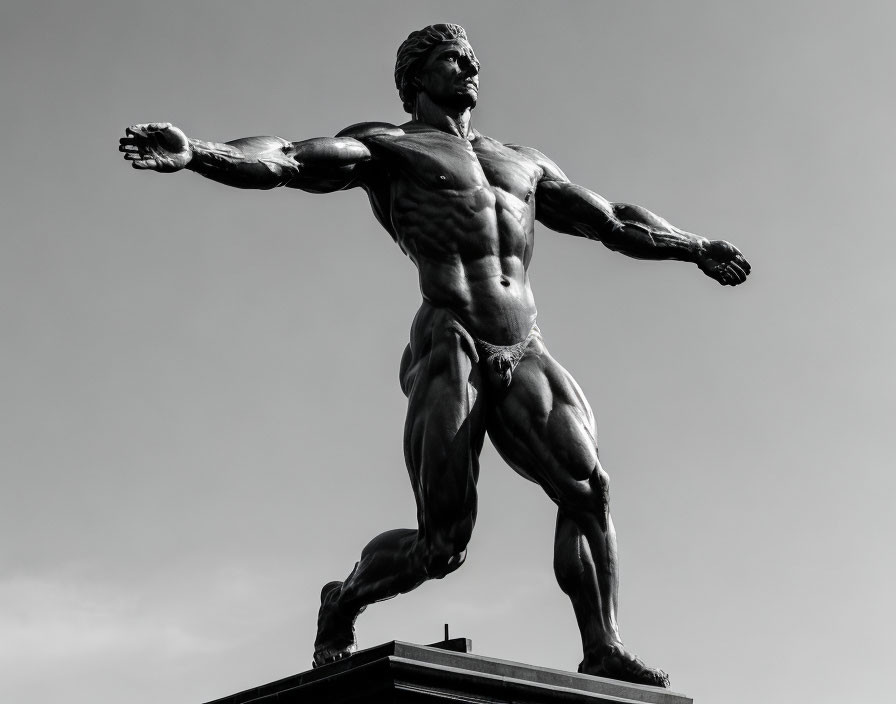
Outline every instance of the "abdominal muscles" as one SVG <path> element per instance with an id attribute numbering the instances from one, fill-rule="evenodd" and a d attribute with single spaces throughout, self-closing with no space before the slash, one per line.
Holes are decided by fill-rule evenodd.
<path id="1" fill-rule="evenodd" d="M 499 345 L 510 345 L 525 339 L 534 324 L 536 311 L 526 271 L 531 240 L 531 218 L 509 217 L 502 209 L 499 196 L 488 185 L 463 191 L 426 189 L 405 182 L 399 193 L 393 193 L 392 221 L 399 243 L 418 267 L 421 294 L 430 304 L 452 310 L 475 338 Z"/>

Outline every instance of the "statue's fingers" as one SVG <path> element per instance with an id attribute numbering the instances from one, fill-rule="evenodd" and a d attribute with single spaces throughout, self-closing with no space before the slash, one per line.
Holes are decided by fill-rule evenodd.
<path id="1" fill-rule="evenodd" d="M 142 160 L 134 160 L 132 163 L 132 167 L 136 169 L 151 169 L 156 168 L 157 162 L 153 159 L 144 159 Z"/>
<path id="2" fill-rule="evenodd" d="M 154 123 L 150 123 L 146 125 L 148 132 L 156 132 L 164 130 L 171 127 L 171 123 L 156 122 Z"/>
<path id="3" fill-rule="evenodd" d="M 748 274 L 750 273 L 751 267 L 749 263 L 742 254 L 738 253 L 738 254 L 735 258 L 735 262 Z"/>
<path id="4" fill-rule="evenodd" d="M 727 267 L 728 273 L 736 279 L 738 283 L 745 281 L 747 276 L 746 272 L 734 262 L 730 262 Z"/>
<path id="5" fill-rule="evenodd" d="M 142 124 L 136 124 L 128 127 L 125 131 L 128 136 L 142 137 L 146 137 L 146 125 Z"/>
<path id="6" fill-rule="evenodd" d="M 136 144 L 136 140 L 132 137 L 123 137 L 119 139 L 120 146 L 121 145 L 132 145 Z"/>
<path id="7" fill-rule="evenodd" d="M 133 161 L 136 160 L 141 160 L 145 157 L 143 154 L 136 152 L 126 152 L 124 155 L 124 159 Z"/>
<path id="8" fill-rule="evenodd" d="M 124 143 L 124 142 L 120 144 L 119 149 L 120 152 L 133 152 L 138 151 L 139 147 L 135 144 L 131 143 Z"/>

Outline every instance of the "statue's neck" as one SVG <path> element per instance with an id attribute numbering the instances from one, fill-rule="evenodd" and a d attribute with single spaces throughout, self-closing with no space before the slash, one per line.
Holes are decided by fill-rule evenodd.
<path id="1" fill-rule="evenodd" d="M 424 123 L 447 133 L 453 134 L 465 140 L 470 138 L 471 124 L 471 108 L 469 107 L 455 110 L 435 103 L 427 94 L 420 92 L 417 96 L 413 117 L 415 121 Z"/>

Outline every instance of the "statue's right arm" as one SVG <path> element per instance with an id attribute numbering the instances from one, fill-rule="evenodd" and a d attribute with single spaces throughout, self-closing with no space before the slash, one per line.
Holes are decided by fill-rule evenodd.
<path id="1" fill-rule="evenodd" d="M 223 143 L 215 143 L 189 139 L 192 156 L 186 168 L 218 182 L 239 188 L 268 189 L 280 186 L 286 186 L 319 193 L 341 190 L 356 184 L 359 166 L 371 159 L 371 155 L 364 143 L 352 138 L 317 138 L 292 143 L 277 137 L 250 137 Z"/>
<path id="2" fill-rule="evenodd" d="M 224 184 L 240 188 L 263 189 L 285 186 L 319 193 L 336 191 L 357 185 L 365 165 L 374 158 L 363 142 L 351 135 L 351 128 L 332 138 L 317 138 L 293 143 L 278 137 L 251 137 L 223 143 L 208 142 L 186 137 L 182 131 L 168 123 L 153 123 L 129 128 L 120 148 L 136 168 L 170 172 L 185 168 Z"/>

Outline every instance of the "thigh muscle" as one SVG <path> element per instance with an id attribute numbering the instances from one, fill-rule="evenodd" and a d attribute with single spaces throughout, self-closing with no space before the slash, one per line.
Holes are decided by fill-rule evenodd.
<path id="1" fill-rule="evenodd" d="M 449 312 L 426 306 L 418 315 L 413 327 L 409 358 L 402 377 L 410 400 L 405 428 L 405 455 L 417 502 L 419 529 L 424 540 L 465 544 L 471 532 L 476 510 L 476 482 L 478 478 L 478 457 L 484 437 L 480 373 L 462 328 Z"/>
<path id="2" fill-rule="evenodd" d="M 605 476 L 598 463 L 595 422 L 590 406 L 572 376 L 549 354 L 542 341 L 538 340 L 532 345 L 514 373 L 511 385 L 495 402 L 489 416 L 488 432 L 499 453 L 519 473 L 540 484 L 559 505 L 571 507 L 593 508 L 596 484 L 605 485 Z"/>

